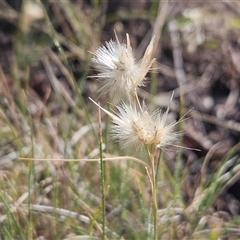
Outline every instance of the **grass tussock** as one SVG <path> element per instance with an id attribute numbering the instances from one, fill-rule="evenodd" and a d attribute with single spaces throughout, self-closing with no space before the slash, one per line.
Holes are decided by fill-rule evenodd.
<path id="1" fill-rule="evenodd" d="M 221 20 L 215 11 L 213 25 L 223 23 L 221 31 L 209 30 L 211 9 L 207 6 L 180 4 L 178 10 L 169 3 L 150 2 L 146 5 L 140 1 L 137 9 L 126 2 L 112 5 L 111 1 L 56 1 L 4 1 L 0 5 L 1 36 L 0 77 L 1 84 L 0 95 L 0 239 L 7 239 L 211 239 L 238 239 L 240 235 L 239 229 L 240 197 L 236 190 L 240 174 L 238 109 L 240 105 L 236 88 L 238 72 L 234 47 L 228 42 L 223 44 L 231 52 L 225 53 L 229 58 L 223 64 L 219 43 L 228 32 L 237 32 L 239 28 L 238 18 L 222 3 L 226 14 Z M 209 59 L 205 52 L 213 53 L 214 59 Z M 210 92 L 217 89 L 220 95 Z M 227 68 L 228 61 L 232 63 L 231 68 Z M 240 9 L 237 2 L 234 9 Z M 225 86 L 225 79 L 231 79 Z"/>

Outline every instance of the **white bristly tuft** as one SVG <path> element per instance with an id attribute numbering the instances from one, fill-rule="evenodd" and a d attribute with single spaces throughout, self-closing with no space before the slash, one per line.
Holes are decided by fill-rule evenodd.
<path id="1" fill-rule="evenodd" d="M 99 73 L 94 76 L 90 76 L 98 79 L 102 83 L 98 91 L 100 94 L 109 93 L 111 98 L 112 97 L 119 99 L 127 99 L 132 95 L 133 95 L 138 87 L 143 85 L 144 83 L 145 76 L 151 67 L 151 66 L 155 60 L 152 57 L 154 37 L 152 39 L 142 59 L 142 60 L 137 61 L 130 45 L 129 35 L 127 33 L 127 43 L 120 43 L 117 38 L 116 41 L 111 40 L 108 42 L 106 42 L 106 46 L 100 46 L 94 54 L 94 56 L 92 59 L 92 64 Z"/>

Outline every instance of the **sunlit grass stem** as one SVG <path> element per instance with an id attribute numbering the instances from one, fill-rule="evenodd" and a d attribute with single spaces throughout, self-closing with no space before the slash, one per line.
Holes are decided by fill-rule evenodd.
<path id="1" fill-rule="evenodd" d="M 154 156 L 151 160 L 152 176 L 152 183 L 153 181 L 152 188 L 153 186 L 152 191 L 153 207 L 153 218 L 155 219 L 153 219 L 154 235 L 154 240 L 157 240 L 157 212 L 158 208 L 157 201 L 157 191 L 155 177 L 155 171 Z"/>
<path id="2" fill-rule="evenodd" d="M 99 107 L 99 153 L 100 163 L 101 181 L 101 192 L 102 210 L 102 239 L 105 240 L 106 238 L 105 228 L 106 222 L 106 217 L 105 200 L 105 161 L 103 161 L 103 150 L 102 146 L 103 142 L 102 133 L 101 116 L 101 110 Z"/>
<path id="3" fill-rule="evenodd" d="M 151 187 L 152 194 L 153 212 L 153 239 L 156 240 L 158 239 L 157 234 L 157 223 L 158 219 L 157 212 L 158 208 L 157 199 L 157 194 L 156 179 L 156 175 L 155 162 L 154 157 L 155 159 L 155 155 L 156 154 L 152 153 L 152 146 L 147 146 L 147 151 L 149 156 L 150 164 L 150 173 L 147 172 L 148 174 Z"/>
<path id="4" fill-rule="evenodd" d="M 32 213 L 30 208 L 31 200 L 31 178 L 33 170 L 33 166 L 34 162 L 29 162 L 28 164 L 29 168 L 28 179 L 28 222 L 27 235 L 27 239 L 31 239 L 31 229 L 32 217 Z"/>

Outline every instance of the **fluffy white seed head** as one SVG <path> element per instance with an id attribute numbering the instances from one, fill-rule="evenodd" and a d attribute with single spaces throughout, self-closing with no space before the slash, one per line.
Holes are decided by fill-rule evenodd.
<path id="1" fill-rule="evenodd" d="M 119 141 L 124 147 L 131 146 L 137 147 L 136 148 L 144 146 L 152 146 L 163 149 L 168 145 L 174 144 L 177 140 L 179 136 L 179 132 L 174 131 L 177 121 L 169 122 L 167 113 L 162 113 L 161 111 L 157 111 L 151 114 L 146 111 L 145 112 L 139 111 L 134 107 L 129 105 L 123 104 L 119 107 L 117 107 L 118 111 L 117 115 L 118 119 L 112 121 L 116 124 L 112 126 L 113 138 Z"/>
<path id="2" fill-rule="evenodd" d="M 154 61 L 152 58 L 153 45 L 154 41 L 154 36 L 152 39 L 142 59 L 137 61 L 135 57 L 130 44 L 129 36 L 127 33 L 127 43 L 120 43 L 116 37 L 116 41 L 111 40 L 108 42 L 106 42 L 106 46 L 100 46 L 94 54 L 94 56 L 92 59 L 92 64 L 99 73 L 96 75 L 90 77 L 96 77 L 101 83 L 99 90 L 98 90 L 100 94 L 105 93 L 109 93 L 111 98 L 112 97 L 120 99 L 127 97 L 127 99 L 136 91 L 137 87 L 142 86 L 144 83 L 145 76 L 149 70 Z"/>
<path id="3" fill-rule="evenodd" d="M 99 106 L 102 110 L 112 118 L 113 123 L 112 129 L 112 133 L 113 139 L 117 140 L 123 147 L 131 147 L 140 148 L 143 146 L 158 148 L 163 149 L 168 145 L 172 145 L 179 139 L 180 133 L 175 131 L 176 121 L 170 121 L 168 116 L 168 112 L 162 113 L 161 111 L 157 111 L 150 113 L 147 111 L 138 110 L 135 106 L 133 106 L 123 103 L 117 107 L 118 113 L 114 114 L 108 111 L 100 106 L 95 102 L 91 99 L 95 104 Z"/>

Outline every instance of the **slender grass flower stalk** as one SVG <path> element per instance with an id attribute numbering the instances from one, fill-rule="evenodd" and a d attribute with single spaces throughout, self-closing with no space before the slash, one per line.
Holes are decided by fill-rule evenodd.
<path id="1" fill-rule="evenodd" d="M 135 97 L 137 88 L 144 85 L 145 76 L 150 69 L 155 59 L 152 58 L 153 47 L 154 41 L 154 36 L 151 40 L 148 46 L 142 59 L 138 60 L 136 58 L 130 44 L 129 35 L 126 33 L 127 43 L 120 43 L 116 35 L 116 41 L 111 40 L 108 42 L 106 42 L 106 46 L 100 46 L 94 54 L 94 56 L 92 59 L 92 64 L 99 73 L 91 77 L 97 78 L 101 82 L 101 86 L 98 91 L 100 94 L 109 93 L 110 97 L 114 97 L 118 100 L 122 99 L 122 98 L 130 100 Z"/>
<path id="2" fill-rule="evenodd" d="M 144 146 L 146 147 L 149 157 L 149 167 L 146 169 L 149 180 L 151 187 L 152 192 L 153 208 L 153 224 L 154 234 L 153 239 L 157 240 L 157 212 L 158 208 L 157 199 L 157 191 L 155 173 L 156 169 L 154 159 L 156 152 L 157 148 L 164 149 L 168 145 L 173 145 L 177 141 L 180 133 L 173 130 L 178 122 L 174 121 L 169 121 L 168 114 L 168 110 L 164 113 L 160 111 L 156 111 L 150 114 L 148 111 L 143 111 L 141 107 L 138 111 L 137 105 L 132 105 L 123 103 L 117 107 L 118 112 L 114 114 L 103 108 L 90 98 L 90 100 L 94 103 L 106 113 L 113 121 L 112 132 L 113 139 L 117 140 L 124 147 L 128 147 L 141 148 Z"/>

